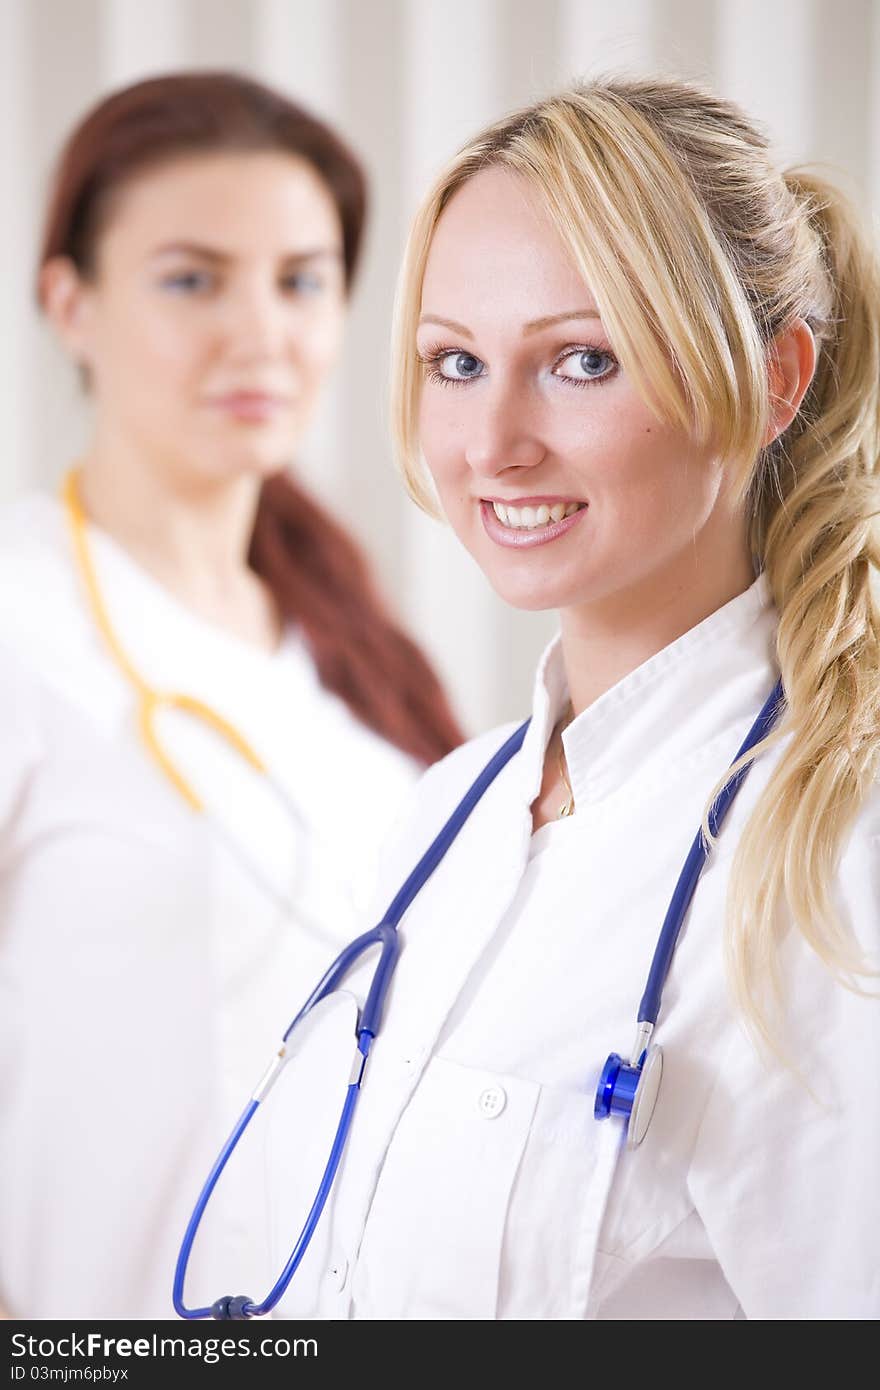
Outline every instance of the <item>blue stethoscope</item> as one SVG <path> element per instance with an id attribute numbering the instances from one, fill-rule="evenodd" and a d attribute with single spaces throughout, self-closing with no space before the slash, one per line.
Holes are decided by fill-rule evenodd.
<path id="1" fill-rule="evenodd" d="M 219 1155 L 203 1187 L 183 1237 L 174 1277 L 173 1300 L 177 1315 L 187 1319 L 213 1318 L 239 1320 L 268 1314 L 283 1296 L 309 1245 L 329 1195 L 348 1138 L 370 1048 L 379 1031 L 383 1009 L 401 947 L 397 929 L 401 919 L 446 854 L 484 793 L 521 747 L 530 721 L 523 723 L 490 759 L 393 899 L 379 925 L 355 939 L 339 954 L 286 1031 L 281 1045 Z M 379 958 L 356 1031 L 356 1053 L 331 1151 L 317 1194 L 292 1253 L 276 1283 L 260 1304 L 243 1295 L 222 1297 L 210 1306 L 189 1309 L 183 1302 L 184 1280 L 195 1236 L 214 1188 L 241 1137 L 291 1055 L 287 1041 L 316 1005 L 337 989 L 365 953 L 379 946 Z M 609 1055 L 599 1080 L 594 1105 L 596 1119 L 619 1115 L 627 1125 L 627 1146 L 633 1148 L 642 1142 L 654 1110 L 662 1073 L 662 1050 L 650 1041 L 660 1010 L 662 992 L 681 929 L 710 849 L 700 828 L 679 877 L 663 923 L 639 1009 L 635 1043 L 627 1061 L 616 1052 Z M 784 691 L 780 680 L 766 701 L 735 758 L 733 766 L 768 735 L 784 709 Z M 708 822 L 711 833 L 716 836 L 753 762 L 748 762 L 727 780 L 711 806 Z"/>

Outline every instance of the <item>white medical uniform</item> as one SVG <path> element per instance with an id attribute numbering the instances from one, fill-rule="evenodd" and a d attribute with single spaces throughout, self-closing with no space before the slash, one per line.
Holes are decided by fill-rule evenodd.
<path id="1" fill-rule="evenodd" d="M 781 1039 L 812 1089 L 778 1062 L 758 1056 L 727 995 L 723 954 L 724 907 L 731 860 L 741 831 L 778 754 L 770 753 L 753 767 L 723 827 L 717 850 L 703 874 L 665 987 L 655 1041 L 663 1046 L 664 1072 L 654 1119 L 639 1150 L 623 1150 L 621 1122 L 592 1118 L 597 1079 L 609 1051 L 628 1053 L 660 925 L 707 801 L 773 687 L 775 614 L 763 579 L 629 674 L 574 720 L 563 736 L 577 814 L 531 834 L 530 805 L 540 791 L 545 746 L 567 698 L 560 646 L 551 646 L 538 671 L 531 724 L 521 751 L 501 773 L 402 922 L 403 949 L 381 1032 L 370 1057 L 347 1153 L 326 1225 L 279 1310 L 334 1318 L 869 1319 L 880 1315 L 880 1091 L 873 1071 L 880 1048 L 880 1003 L 844 990 L 793 934 L 782 951 L 791 1014 Z M 464 745 L 424 776 L 405 833 L 389 855 L 385 903 L 511 728 Z M 864 805 L 839 866 L 835 894 L 842 916 L 877 962 L 880 910 L 880 798 L 875 790 Z M 272 1220 L 281 1256 L 292 1235 L 295 1155 L 280 1108 L 270 1134 Z M 321 1058 L 313 1056 L 314 1086 L 320 1088 Z"/>
<path id="2" fill-rule="evenodd" d="M 199 696 L 233 723 L 263 756 L 301 810 L 302 822 L 284 814 L 259 777 L 203 727 L 168 713 L 159 724 L 168 748 L 247 859 L 246 865 L 168 783 L 137 737 L 134 693 L 109 656 L 84 599 L 61 504 L 32 495 L 0 515 L 0 955 L 0 1304 L 23 1317 L 169 1317 L 176 1250 L 203 1178 L 315 977 L 361 924 L 380 842 L 419 770 L 411 760 L 359 723 L 340 700 L 322 688 L 305 644 L 290 630 L 275 655 L 263 654 L 184 609 L 100 530 L 89 528 L 93 556 L 112 623 L 131 661 L 153 686 Z M 219 1193 L 193 1257 L 187 1299 L 204 1302 L 266 1282 L 263 1179 L 244 1154 Z"/>

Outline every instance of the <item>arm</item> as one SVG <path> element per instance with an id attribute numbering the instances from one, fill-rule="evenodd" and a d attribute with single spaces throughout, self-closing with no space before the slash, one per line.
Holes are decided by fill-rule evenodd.
<path id="1" fill-rule="evenodd" d="M 880 1001 L 858 995 L 840 985 L 798 939 L 783 948 L 792 1005 L 784 1040 L 800 1076 L 776 1059 L 761 1060 L 743 1031 L 734 1039 L 723 1062 L 703 1120 L 689 1175 L 689 1187 L 725 1275 L 748 1318 L 797 1320 L 874 1319 L 880 1314 L 880 1198 L 876 1177 L 880 1161 L 880 1092 L 873 1069 L 880 1045 Z M 880 843 L 871 838 L 854 847 L 841 886 L 846 914 L 864 945 L 876 938 Z"/>

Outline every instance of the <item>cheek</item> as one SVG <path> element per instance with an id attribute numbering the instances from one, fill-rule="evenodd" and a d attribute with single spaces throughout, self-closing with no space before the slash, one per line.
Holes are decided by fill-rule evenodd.
<path id="1" fill-rule="evenodd" d="M 342 343 L 344 324 L 344 313 L 340 307 L 338 312 L 331 311 L 316 315 L 302 326 L 295 335 L 296 353 L 313 386 L 319 386 L 323 378 L 336 363 Z"/>
<path id="2" fill-rule="evenodd" d="M 450 487 L 463 477 L 467 470 L 465 459 L 466 431 L 462 428 L 460 411 L 454 414 L 443 396 L 455 388 L 446 388 L 435 384 L 423 390 L 418 413 L 418 428 L 420 445 L 428 468 L 441 492 Z"/>
<path id="3" fill-rule="evenodd" d="M 106 370 L 116 381 L 129 376 L 134 390 L 142 386 L 156 392 L 164 387 L 180 389 L 186 386 L 188 377 L 199 370 L 211 353 L 213 337 L 208 320 L 188 306 L 170 304 L 152 296 L 133 296 L 131 300 L 119 304 L 102 324 L 101 355 Z M 132 332 L 132 323 L 137 323 L 137 330 Z"/>
<path id="4" fill-rule="evenodd" d="M 682 497 L 687 497 L 690 491 L 689 466 L 692 444 L 679 430 L 673 430 L 649 413 L 641 401 L 615 399 L 609 386 L 607 399 L 602 400 L 596 410 L 584 413 L 580 421 L 571 421 L 570 448 L 583 459 L 588 484 L 592 497 L 608 506 L 639 503 L 639 510 L 671 507 L 676 510 Z"/>
<path id="5" fill-rule="evenodd" d="M 687 544 L 706 521 L 717 499 L 720 475 L 714 463 L 687 438 L 660 425 L 642 426 L 638 432 L 620 443 L 614 453 L 613 466 L 602 471 L 596 497 L 614 535 L 622 547 L 645 556 Z"/>

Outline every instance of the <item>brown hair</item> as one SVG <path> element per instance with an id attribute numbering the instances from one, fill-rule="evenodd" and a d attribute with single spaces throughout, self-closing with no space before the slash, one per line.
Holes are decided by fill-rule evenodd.
<path id="1" fill-rule="evenodd" d="M 183 72 L 142 81 L 113 94 L 93 108 L 71 134 L 61 154 L 49 200 L 39 266 L 58 255 L 69 257 L 83 276 L 94 273 L 96 248 L 113 196 L 139 171 L 185 152 L 278 149 L 309 162 L 331 193 L 341 221 L 346 289 L 351 287 L 361 243 L 367 203 L 365 178 L 356 158 L 328 126 L 288 99 L 258 83 L 232 73 Z M 285 472 L 265 482 L 261 493 L 249 555 L 252 568 L 266 581 L 285 620 L 298 625 L 310 646 L 323 686 L 341 697 L 364 724 L 424 764 L 435 761 L 461 742 L 461 734 L 439 682 L 420 650 L 390 617 L 371 578 L 367 561 L 351 537 Z"/>

